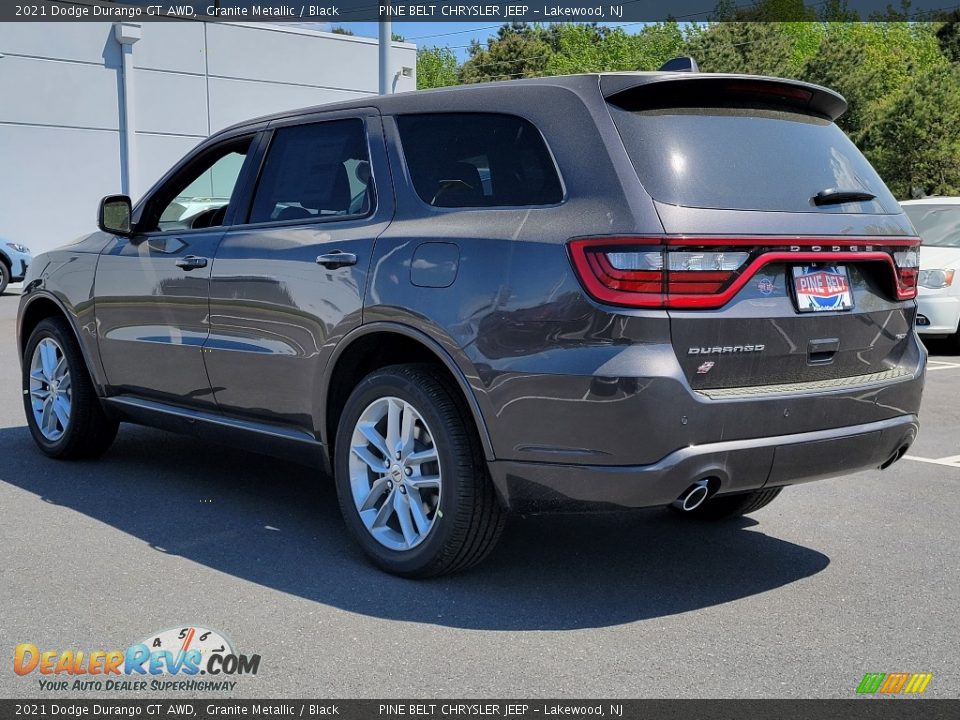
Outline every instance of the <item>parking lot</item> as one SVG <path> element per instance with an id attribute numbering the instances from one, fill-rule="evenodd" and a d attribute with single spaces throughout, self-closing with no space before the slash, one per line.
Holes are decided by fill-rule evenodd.
<path id="1" fill-rule="evenodd" d="M 960 596 L 960 358 L 933 347 L 919 438 L 906 459 L 886 471 L 872 471 L 789 489 L 768 508 L 733 524 L 694 525 L 662 509 L 602 516 L 512 518 L 500 546 L 483 565 L 467 573 L 431 582 L 404 581 L 383 574 L 369 566 L 341 524 L 331 483 L 306 468 L 147 429 L 124 425 L 112 450 L 99 462 L 65 463 L 48 460 L 34 448 L 23 418 L 15 337 L 16 290 L 0 299 L 0 633 L 0 697 L 41 697 L 36 675 L 17 677 L 9 664 L 17 643 L 59 650 L 124 648 L 165 628 L 195 625 L 221 630 L 239 652 L 262 655 L 258 675 L 239 678 L 234 697 L 851 697 L 865 672 L 933 672 L 926 696 L 960 697 L 957 607 Z"/>

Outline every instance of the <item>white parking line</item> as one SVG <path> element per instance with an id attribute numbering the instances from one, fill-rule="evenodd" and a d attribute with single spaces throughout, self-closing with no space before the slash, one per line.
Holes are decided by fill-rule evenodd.
<path id="1" fill-rule="evenodd" d="M 951 362 L 940 360 L 928 360 L 927 369 L 928 371 L 952 369 L 960 368 L 960 363 L 956 362 Z"/>
<path id="2" fill-rule="evenodd" d="M 937 459 L 925 458 L 916 456 L 906 455 L 903 458 L 910 460 L 960 469 L 960 455 L 950 456 Z"/>

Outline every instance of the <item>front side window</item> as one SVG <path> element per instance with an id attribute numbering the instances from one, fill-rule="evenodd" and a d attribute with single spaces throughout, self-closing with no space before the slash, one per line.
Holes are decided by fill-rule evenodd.
<path id="1" fill-rule="evenodd" d="M 527 120 L 511 115 L 475 113 L 446 113 L 406 115 L 396 117 L 405 157 L 415 190 L 423 201 L 435 207 L 453 208 L 466 207 L 512 207 L 556 204 L 563 199 L 563 189 L 554 163 L 539 131 Z"/>
<path id="2" fill-rule="evenodd" d="M 179 232 L 185 230 L 221 226 L 224 221 L 227 209 L 241 173 L 251 142 L 251 137 L 227 144 L 203 155 L 197 162 L 191 164 L 162 189 L 151 204 L 150 217 L 147 221 L 147 230 L 155 232 Z"/>
<path id="3" fill-rule="evenodd" d="M 249 216 L 249 223 L 348 219 L 367 215 L 373 206 L 373 188 L 364 125 L 360 119 L 348 119 L 282 128 L 276 131 L 268 152 Z"/>

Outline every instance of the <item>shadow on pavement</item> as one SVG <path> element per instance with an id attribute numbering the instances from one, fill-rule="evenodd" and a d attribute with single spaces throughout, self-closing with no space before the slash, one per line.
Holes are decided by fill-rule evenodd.
<path id="1" fill-rule="evenodd" d="M 749 518 L 726 524 L 699 525 L 661 509 L 593 516 L 513 517 L 496 551 L 483 565 L 460 575 L 422 583 L 390 577 L 370 566 L 347 534 L 340 518 L 332 482 L 308 468 L 156 431 L 124 425 L 113 448 L 100 461 L 75 463 L 49 461 L 34 447 L 26 427 L 0 429 L 0 480 L 42 497 L 47 502 L 68 507 L 143 540 L 156 549 L 263 586 L 356 613 L 377 617 L 465 628 L 499 630 L 561 630 L 610 626 L 699 609 L 762 593 L 818 573 L 830 563 L 822 553 L 747 529 L 758 524 Z"/>

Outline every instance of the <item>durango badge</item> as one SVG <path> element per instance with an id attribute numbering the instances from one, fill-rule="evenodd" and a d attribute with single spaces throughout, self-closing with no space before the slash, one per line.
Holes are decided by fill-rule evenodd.
<path id="1" fill-rule="evenodd" d="M 692 347 L 688 349 L 688 355 L 712 355 L 750 353 L 758 353 L 763 352 L 765 348 L 765 344 L 754 344 L 750 345 L 721 346 L 707 347 Z"/>

